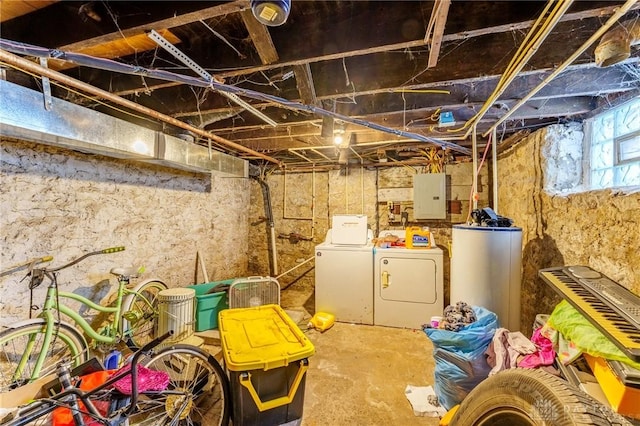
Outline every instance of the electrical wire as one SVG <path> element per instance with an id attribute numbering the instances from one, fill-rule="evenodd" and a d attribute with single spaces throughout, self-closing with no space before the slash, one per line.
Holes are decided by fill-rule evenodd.
<path id="1" fill-rule="evenodd" d="M 527 33 L 523 41 L 507 66 L 494 90 L 477 113 L 464 123 L 462 127 L 454 129 L 447 129 L 448 133 L 460 132 L 467 129 L 464 138 L 468 137 L 473 125 L 478 123 L 485 113 L 494 103 L 518 74 L 528 61 L 537 51 L 539 47 L 564 14 L 574 0 L 564 0 L 556 1 L 550 0 Z"/>
<path id="2" fill-rule="evenodd" d="M 126 74 L 140 75 L 202 87 L 276 104 L 284 108 L 296 111 L 302 110 L 314 114 L 325 116 L 330 116 L 336 119 L 402 137 L 430 143 L 468 155 L 472 152 L 469 149 L 454 143 L 402 130 L 394 129 L 364 120 L 347 116 L 312 105 L 308 105 L 271 95 L 221 83 L 214 80 L 208 81 L 202 78 L 190 76 L 125 64 L 108 59 L 94 57 L 87 55 L 69 52 L 63 52 L 56 49 L 48 49 L 0 38 L 0 48 L 15 53 L 19 53 L 32 56 L 52 58 L 70 61 L 81 65 Z"/>

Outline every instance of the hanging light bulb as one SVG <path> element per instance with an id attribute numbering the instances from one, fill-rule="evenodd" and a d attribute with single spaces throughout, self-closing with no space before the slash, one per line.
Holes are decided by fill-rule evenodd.
<path id="1" fill-rule="evenodd" d="M 291 0 L 251 0 L 250 6 L 254 16 L 258 21 L 267 26 L 279 26 L 285 23 L 289 15 L 291 4 Z"/>
<path id="2" fill-rule="evenodd" d="M 337 121 L 334 123 L 333 130 L 333 140 L 335 145 L 342 145 L 344 141 L 345 127 L 343 122 L 341 121 Z"/>

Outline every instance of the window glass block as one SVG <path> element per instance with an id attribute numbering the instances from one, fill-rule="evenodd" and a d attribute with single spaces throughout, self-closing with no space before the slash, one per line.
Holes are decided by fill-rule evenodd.
<path id="1" fill-rule="evenodd" d="M 598 169 L 609 168 L 613 166 L 614 161 L 613 142 L 609 141 L 609 142 L 593 145 L 591 149 L 591 169 Z"/>
<path id="2" fill-rule="evenodd" d="M 593 130 L 593 143 L 601 143 L 601 142 L 613 139 L 614 135 L 614 117 L 612 113 L 607 113 L 600 117 L 594 121 Z"/>
<path id="3" fill-rule="evenodd" d="M 613 169 L 603 169 L 601 170 L 593 170 L 591 174 L 591 187 L 594 189 L 601 189 L 611 187 L 613 184 Z"/>
<path id="4" fill-rule="evenodd" d="M 640 185 L 640 162 L 618 166 L 615 170 L 615 186 L 635 186 Z"/>
<path id="5" fill-rule="evenodd" d="M 594 118 L 591 124 L 587 140 L 590 144 L 590 189 L 601 189 L 613 187 L 635 186 L 640 185 L 640 98 L 636 98 L 631 102 L 608 111 Z"/>
<path id="6" fill-rule="evenodd" d="M 637 100 L 622 108 L 616 112 L 616 136 L 624 135 L 640 129 L 640 100 Z"/>

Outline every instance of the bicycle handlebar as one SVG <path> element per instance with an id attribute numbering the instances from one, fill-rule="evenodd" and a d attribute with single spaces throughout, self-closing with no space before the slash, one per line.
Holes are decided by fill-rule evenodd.
<path id="1" fill-rule="evenodd" d="M 31 259 L 27 261 L 19 263 L 9 267 L 1 272 L 0 273 L 0 277 L 13 273 L 26 268 L 33 269 L 36 264 L 49 262 L 53 260 L 53 256 L 45 256 L 43 257 Z"/>
<path id="2" fill-rule="evenodd" d="M 126 250 L 124 246 L 119 246 L 96 251 L 88 253 L 66 264 L 56 268 L 47 268 L 46 271 L 49 272 L 55 272 L 66 268 L 76 264 L 88 257 L 100 254 L 109 254 L 118 252 Z"/>

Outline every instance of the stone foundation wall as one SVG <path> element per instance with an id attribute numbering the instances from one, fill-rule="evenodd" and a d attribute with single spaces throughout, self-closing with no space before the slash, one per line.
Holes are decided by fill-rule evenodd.
<path id="1" fill-rule="evenodd" d="M 147 164 L 78 153 L 49 146 L 4 139 L 1 143 L 0 225 L 2 244 L 0 255 L 1 270 L 29 259 L 47 255 L 55 256 L 52 265 L 59 265 L 87 252 L 115 246 L 125 246 L 126 250 L 119 253 L 95 256 L 59 273 L 60 289 L 78 292 L 98 302 L 116 289 L 114 277 L 108 271 L 114 266 L 145 265 L 146 271 L 141 278 L 158 277 L 172 287 L 183 286 L 205 281 L 201 271 L 196 279 L 196 253 L 201 252 L 210 281 L 247 275 L 248 254 L 249 180 L 221 174 L 194 174 Z M 25 273 L 21 271 L 0 278 L 0 320 L 4 325 L 14 319 L 27 317 L 29 294 L 26 281 L 20 282 Z M 45 287 L 35 290 L 34 302 L 40 304 L 44 299 Z"/>
<path id="2" fill-rule="evenodd" d="M 554 145 L 562 144 L 565 137 L 573 145 L 576 128 L 557 125 L 536 132 L 500 157 L 498 162 L 500 214 L 515 219 L 515 224 L 523 229 L 522 330 L 529 330 L 537 313 L 549 313 L 560 299 L 537 275 L 538 269 L 566 265 L 587 265 L 603 273 L 636 293 L 640 295 L 640 275 L 638 269 L 640 257 L 640 193 L 626 194 L 609 190 L 584 192 L 563 196 L 551 195 L 545 191 L 545 183 L 552 176 L 544 176 L 548 166 L 558 167 L 559 158 L 553 158 L 549 164 L 540 152 L 563 152 Z"/>

